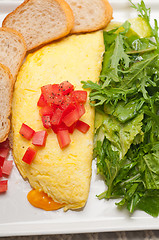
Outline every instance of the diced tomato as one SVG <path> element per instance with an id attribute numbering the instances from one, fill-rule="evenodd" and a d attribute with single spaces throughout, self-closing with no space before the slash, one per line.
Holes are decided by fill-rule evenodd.
<path id="1" fill-rule="evenodd" d="M 77 107 L 76 109 L 66 115 L 62 120 L 65 124 L 68 128 L 69 127 L 79 120 L 79 113 Z"/>
<path id="2" fill-rule="evenodd" d="M 62 149 L 70 144 L 71 141 L 70 136 L 68 130 L 60 130 L 62 131 L 58 131 L 57 134 L 57 138 L 61 149 Z"/>
<path id="3" fill-rule="evenodd" d="M 5 141 L 0 143 L 0 149 L 3 148 L 9 148 L 9 140 L 8 137 Z"/>
<path id="4" fill-rule="evenodd" d="M 63 112 L 63 116 L 62 117 L 66 116 L 66 115 L 76 109 L 76 107 L 73 103 L 69 103 L 69 104 L 65 106 L 65 108 Z"/>
<path id="5" fill-rule="evenodd" d="M 61 93 L 61 89 L 59 85 L 60 84 L 53 84 L 52 87 L 52 91 L 54 96 L 59 95 L 63 94 Z"/>
<path id="6" fill-rule="evenodd" d="M 69 127 L 68 128 L 69 133 L 71 133 L 71 135 L 74 131 L 76 127 L 76 122 Z"/>
<path id="7" fill-rule="evenodd" d="M 45 99 L 43 94 L 41 94 L 39 99 L 37 103 L 37 106 L 42 107 L 46 106 L 47 105 L 47 101 Z"/>
<path id="8" fill-rule="evenodd" d="M 52 104 L 57 105 L 62 105 L 62 104 L 64 100 L 64 96 L 62 95 L 56 95 L 52 101 Z"/>
<path id="9" fill-rule="evenodd" d="M 67 95 L 74 90 L 74 86 L 69 82 L 67 81 L 65 81 L 60 84 L 59 85 L 60 89 L 61 87 L 62 93 L 63 95 Z"/>
<path id="10" fill-rule="evenodd" d="M 2 176 L 2 168 L 0 166 L 0 179 Z"/>
<path id="11" fill-rule="evenodd" d="M 56 132 L 56 135 L 58 131 L 64 130 L 68 130 L 68 127 L 62 122 L 61 124 L 57 125 L 52 125 L 51 127 L 55 134 Z"/>
<path id="12" fill-rule="evenodd" d="M 42 118 L 43 126 L 47 129 L 51 127 L 51 120 L 50 116 L 46 115 L 48 116 L 42 116 Z"/>
<path id="13" fill-rule="evenodd" d="M 48 135 L 46 131 L 37 131 L 39 132 L 35 132 L 33 136 L 32 143 L 33 145 L 40 146 L 45 146 L 47 135 Z"/>
<path id="14" fill-rule="evenodd" d="M 8 188 L 8 180 L 4 180 L 0 181 L 0 193 L 6 192 Z"/>
<path id="15" fill-rule="evenodd" d="M 52 116 L 54 114 L 55 110 L 55 108 L 50 106 L 46 106 L 42 107 L 39 111 L 40 115 L 43 116 Z"/>
<path id="16" fill-rule="evenodd" d="M 22 159 L 25 163 L 30 164 L 31 164 L 31 163 L 35 157 L 37 151 L 30 147 L 29 146 L 25 153 Z"/>
<path id="17" fill-rule="evenodd" d="M 59 109 L 58 107 L 55 111 L 55 112 L 52 117 L 51 120 L 51 124 L 54 125 L 59 125 L 61 123 L 63 114 L 63 110 Z"/>
<path id="18" fill-rule="evenodd" d="M 47 102 L 48 104 L 52 104 L 54 99 L 56 95 L 61 95 L 61 89 L 59 88 L 59 84 L 55 84 L 51 85 L 53 84 L 49 84 L 47 85 L 46 85 L 42 87 L 41 86 L 41 91 L 44 96 L 44 98 Z"/>
<path id="19" fill-rule="evenodd" d="M 85 113 L 85 108 L 83 104 L 78 104 L 77 107 L 79 115 L 79 120 Z"/>
<path id="20" fill-rule="evenodd" d="M 9 176 L 11 172 L 13 165 L 13 161 L 9 161 L 8 160 L 4 161 L 4 163 L 2 169 L 2 174 L 5 175 Z"/>
<path id="21" fill-rule="evenodd" d="M 32 137 L 35 131 L 30 127 L 27 125 L 23 123 L 19 132 L 22 136 L 28 140 L 30 140 Z"/>
<path id="22" fill-rule="evenodd" d="M 0 166 L 2 167 L 4 163 L 4 162 L 6 159 L 9 153 L 9 148 L 0 148 Z"/>
<path id="23" fill-rule="evenodd" d="M 43 95 L 45 100 L 47 103 L 51 103 L 54 96 L 53 97 L 52 84 L 47 84 L 49 85 L 46 85 L 42 87 L 41 86 L 41 91 Z"/>
<path id="24" fill-rule="evenodd" d="M 73 95 L 71 96 L 77 100 L 77 102 L 81 103 L 85 103 L 87 99 L 87 91 L 79 90 L 75 90 L 77 91 L 73 91 L 71 95 Z"/>
<path id="25" fill-rule="evenodd" d="M 76 128 L 83 133 L 85 133 L 89 130 L 90 126 L 86 123 L 82 121 L 78 120 L 76 124 Z"/>
<path id="26" fill-rule="evenodd" d="M 71 97 L 69 96 L 71 95 L 67 95 L 63 96 L 64 98 L 64 100 L 61 106 L 60 107 L 60 108 L 65 110 L 66 109 L 67 109 L 69 105 L 75 105 L 73 106 L 77 105 L 73 102 Z"/>

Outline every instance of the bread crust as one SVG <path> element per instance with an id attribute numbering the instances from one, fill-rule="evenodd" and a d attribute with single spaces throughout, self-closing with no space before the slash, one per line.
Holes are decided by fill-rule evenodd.
<path id="1" fill-rule="evenodd" d="M 8 109 L 6 118 L 7 122 L 7 127 L 5 132 L 2 136 L 0 132 L 0 143 L 4 141 L 8 138 L 8 135 L 10 131 L 10 123 L 11 107 L 12 102 L 13 90 L 13 78 L 11 73 L 9 69 L 9 68 L 4 65 L 0 63 L 0 69 L 3 68 L 4 72 L 8 75 L 9 79 L 9 86 L 10 84 L 8 94 L 9 101 L 8 104 Z M 4 98 L 5 100 L 5 95 Z"/>
<path id="2" fill-rule="evenodd" d="M 39 44 L 34 45 L 33 47 L 28 47 L 27 45 L 27 51 L 29 51 L 42 45 L 61 38 L 69 34 L 74 25 L 74 17 L 73 12 L 68 3 L 64 0 L 46 0 L 51 2 L 56 1 L 61 7 L 66 16 L 67 22 L 65 31 L 59 35 L 55 37 L 50 38 L 44 41 L 43 41 Z M 2 23 L 2 27 L 7 27 L 7 22 L 11 16 L 12 17 L 15 14 L 21 9 L 29 2 L 32 1 L 37 1 L 35 0 L 26 0 L 21 4 L 14 10 L 7 15 L 4 19 Z"/>
<path id="3" fill-rule="evenodd" d="M 77 30 L 76 28 L 72 28 L 71 33 L 80 33 L 91 32 L 99 30 L 105 28 L 113 18 L 113 9 L 108 1 L 109 0 L 102 0 L 105 6 L 105 12 L 103 18 L 100 23 L 101 24 L 96 25 L 96 26 L 91 28 L 90 30 L 90 28 L 86 28 L 82 30 Z"/>
<path id="4" fill-rule="evenodd" d="M 27 49 L 26 43 L 24 39 L 24 38 L 21 33 L 13 29 L 5 27 L 1 27 L 0 30 L 0 31 L 8 33 L 6 32 L 8 32 L 12 34 L 16 35 L 20 38 L 24 48 L 24 50 L 21 57 L 20 61 L 18 63 L 18 67 L 17 67 L 15 76 L 12 76 L 13 82 L 14 83 L 15 83 L 17 74 L 18 74 L 19 69 L 25 57 Z"/>

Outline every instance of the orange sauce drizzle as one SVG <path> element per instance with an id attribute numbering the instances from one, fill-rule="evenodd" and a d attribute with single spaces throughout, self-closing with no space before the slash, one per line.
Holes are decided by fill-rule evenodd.
<path id="1" fill-rule="evenodd" d="M 45 193 L 44 192 L 40 192 L 37 190 L 34 189 L 32 190 L 28 193 L 27 198 L 31 205 L 33 205 L 35 207 L 43 209 L 47 211 L 51 211 L 59 209 L 63 207 L 65 205 L 57 202 L 56 202 L 50 197 Z"/>

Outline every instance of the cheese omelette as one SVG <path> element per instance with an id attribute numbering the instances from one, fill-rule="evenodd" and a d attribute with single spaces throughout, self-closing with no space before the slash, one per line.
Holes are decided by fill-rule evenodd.
<path id="1" fill-rule="evenodd" d="M 48 135 L 45 147 L 35 147 L 33 148 L 38 149 L 36 156 L 30 166 L 21 160 L 28 146 L 33 147 L 31 142 L 22 137 L 19 133 L 22 123 L 25 123 L 36 131 L 44 130 L 37 105 L 38 100 L 41 92 L 41 87 L 47 84 L 61 83 L 63 81 L 67 80 L 75 86 L 75 90 L 82 89 L 81 81 L 86 81 L 88 80 L 97 81 L 100 74 L 102 62 L 102 55 L 104 51 L 103 35 L 100 31 L 94 33 L 79 35 L 73 35 L 62 40 L 48 45 L 37 51 L 28 55 L 25 62 L 21 68 L 16 81 L 13 97 L 12 114 L 13 150 L 13 154 L 15 162 L 19 170 L 23 177 L 28 179 L 32 187 L 40 191 L 44 191 L 49 196 L 56 202 L 64 204 L 64 210 L 71 209 L 77 209 L 83 207 L 87 200 L 89 191 L 91 175 L 91 167 L 93 148 L 94 118 L 94 109 L 89 106 L 89 101 L 85 104 L 86 112 L 81 119 L 90 125 L 89 131 L 85 134 L 75 130 L 71 137 L 71 144 L 63 150 L 59 147 L 56 135 L 52 130 L 48 130 Z"/>

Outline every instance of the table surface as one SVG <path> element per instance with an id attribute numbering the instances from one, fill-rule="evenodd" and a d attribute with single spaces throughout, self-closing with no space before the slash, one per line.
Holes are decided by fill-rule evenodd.
<path id="1" fill-rule="evenodd" d="M 63 234 L 55 235 L 36 236 L 26 236 L 20 237 L 22 236 L 15 237 L 17 236 L 11 237 L 6 237 L 0 238 L 2 240 L 45 240 L 108 240 L 106 239 L 113 240 L 159 240 L 159 231 L 136 231 L 132 232 L 116 232 L 94 233 L 76 234 L 71 234 L 61 235 Z"/>

